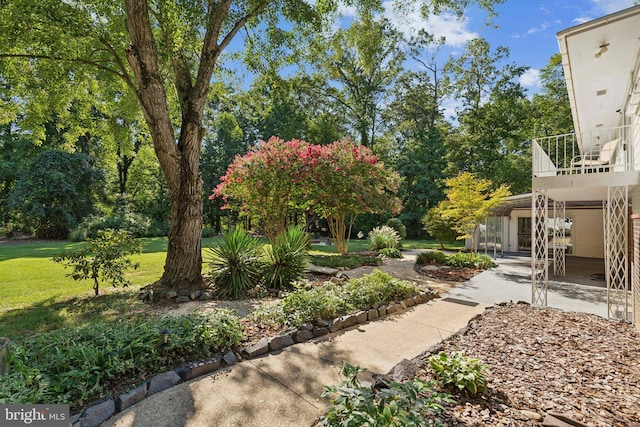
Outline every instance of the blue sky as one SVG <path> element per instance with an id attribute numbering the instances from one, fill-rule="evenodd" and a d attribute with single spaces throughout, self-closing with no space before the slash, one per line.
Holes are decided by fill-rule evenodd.
<path id="1" fill-rule="evenodd" d="M 447 48 L 450 53 L 462 52 L 465 42 L 474 37 L 481 36 L 488 40 L 493 49 L 498 46 L 507 46 L 511 52 L 510 61 L 529 68 L 520 81 L 532 94 L 539 89 L 538 70 L 546 65 L 550 57 L 559 51 L 556 37 L 556 33 L 569 27 L 633 6 L 634 0 L 553 0 L 545 1 L 523 0 L 507 0 L 506 3 L 496 6 L 497 16 L 490 27 L 485 25 L 486 15 L 477 9 L 471 8 L 461 21 L 446 15 L 430 18 L 428 22 L 421 18 L 417 12 L 398 20 L 391 11 L 391 1 L 384 2 L 388 5 L 386 16 L 397 23 L 398 27 L 406 32 L 413 28 L 425 28 L 430 31 L 447 37 Z M 348 15 L 352 12 L 345 9 L 343 14 Z"/>

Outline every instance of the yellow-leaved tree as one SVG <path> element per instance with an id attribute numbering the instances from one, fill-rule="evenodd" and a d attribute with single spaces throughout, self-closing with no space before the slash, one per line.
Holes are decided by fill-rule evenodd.
<path id="1" fill-rule="evenodd" d="M 475 235 L 478 227 L 484 220 L 491 209 L 501 204 L 505 198 L 511 195 L 509 186 L 504 184 L 495 189 L 493 184 L 490 180 L 478 178 L 474 173 L 464 172 L 457 176 L 445 180 L 447 199 L 441 202 L 438 206 L 443 217 L 451 221 L 453 229 L 458 235 L 457 239 L 471 238 L 472 242 L 472 250 L 476 251 Z"/>

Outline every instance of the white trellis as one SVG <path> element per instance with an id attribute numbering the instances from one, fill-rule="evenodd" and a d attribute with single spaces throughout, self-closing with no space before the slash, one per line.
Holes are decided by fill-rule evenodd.
<path id="1" fill-rule="evenodd" d="M 628 285 L 629 278 L 628 263 L 628 186 L 609 186 L 607 200 L 603 202 L 603 217 L 605 252 L 605 270 L 607 290 L 608 317 L 631 321 Z"/>
<path id="2" fill-rule="evenodd" d="M 563 201 L 555 201 L 554 199 L 553 206 L 554 222 L 553 249 L 554 275 L 565 275 L 566 271 L 566 261 L 565 257 L 566 249 L 565 239 L 566 235 L 565 231 L 566 213 L 566 203 Z"/>
<path id="3" fill-rule="evenodd" d="M 537 306 L 547 306 L 548 271 L 548 196 L 546 190 L 535 190 L 532 194 L 532 295 L 532 305 Z"/>
<path id="4" fill-rule="evenodd" d="M 640 215 L 637 214 L 632 216 L 633 232 L 633 253 L 632 276 L 632 287 L 633 309 L 633 320 L 637 330 L 640 332 Z"/>

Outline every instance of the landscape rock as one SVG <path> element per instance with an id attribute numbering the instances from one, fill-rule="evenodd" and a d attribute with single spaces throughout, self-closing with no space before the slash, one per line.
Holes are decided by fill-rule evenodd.
<path id="1" fill-rule="evenodd" d="M 180 377 L 183 381 L 187 381 L 194 378 L 210 373 L 220 368 L 221 364 L 221 359 L 218 357 L 199 362 L 192 362 L 187 365 L 177 369 L 175 371 Z"/>
<path id="2" fill-rule="evenodd" d="M 97 427 L 103 422 L 110 418 L 115 412 L 115 401 L 111 399 L 106 401 L 90 407 L 86 409 L 80 418 L 79 423 L 80 427 Z"/>
<path id="3" fill-rule="evenodd" d="M 256 343 L 243 349 L 242 349 L 241 353 L 243 357 L 252 358 L 257 357 L 261 355 L 267 354 L 269 351 L 269 342 L 267 338 L 262 338 Z"/>
<path id="4" fill-rule="evenodd" d="M 172 370 L 155 376 L 150 379 L 148 384 L 147 395 L 150 395 L 162 391 L 171 387 L 180 382 L 181 380 L 180 376 L 176 372 Z"/>
<path id="5" fill-rule="evenodd" d="M 204 291 L 198 298 L 199 301 L 209 301 L 213 299 L 213 295 L 212 292 L 208 291 Z"/>
<path id="6" fill-rule="evenodd" d="M 294 338 L 295 343 L 300 343 L 305 342 L 313 338 L 314 336 L 313 332 L 309 330 L 299 330 L 296 334 Z"/>
<path id="7" fill-rule="evenodd" d="M 379 317 L 383 317 L 387 315 L 387 310 L 386 306 L 382 306 L 378 307 L 378 313 Z"/>
<path id="8" fill-rule="evenodd" d="M 177 297 L 178 295 L 178 293 L 176 291 L 170 290 L 165 292 L 161 295 L 166 299 L 172 299 Z"/>
<path id="9" fill-rule="evenodd" d="M 347 328 L 353 326 L 357 324 L 357 319 L 356 315 L 346 315 L 341 318 L 341 319 L 343 323 L 342 328 Z"/>
<path id="10" fill-rule="evenodd" d="M 394 304 L 391 304 L 387 305 L 387 314 L 390 315 L 396 313 L 397 309 L 396 305 Z"/>
<path id="11" fill-rule="evenodd" d="M 368 312 L 366 311 L 360 311 L 356 313 L 356 319 L 357 323 L 362 323 L 367 322 L 368 318 Z"/>
<path id="12" fill-rule="evenodd" d="M 376 309 L 371 309 L 367 311 L 368 315 L 368 320 L 371 321 L 376 319 L 379 317 L 378 310 Z"/>
<path id="13" fill-rule="evenodd" d="M 313 330 L 314 337 L 318 337 L 326 335 L 330 332 L 328 328 L 317 328 Z"/>
<path id="14" fill-rule="evenodd" d="M 407 297 L 409 298 L 405 298 L 403 301 L 406 307 L 411 307 L 415 305 L 415 301 L 414 301 L 413 297 Z"/>
<path id="15" fill-rule="evenodd" d="M 188 296 L 178 296 L 175 300 L 176 303 L 185 303 L 190 301 L 190 297 Z"/>
<path id="16" fill-rule="evenodd" d="M 333 276 L 337 275 L 341 271 L 339 270 L 334 268 L 318 266 L 311 264 L 306 267 L 306 272 L 314 274 Z"/>
<path id="17" fill-rule="evenodd" d="M 115 403 L 115 407 L 118 412 L 120 412 L 140 401 L 146 397 L 147 391 L 147 382 L 130 391 L 122 394 L 116 399 Z"/>
<path id="18" fill-rule="evenodd" d="M 234 352 L 232 351 L 228 351 L 223 355 L 222 359 L 228 366 L 232 366 L 238 362 L 238 358 Z"/>
<path id="19" fill-rule="evenodd" d="M 269 351 L 278 351 L 286 347 L 293 345 L 294 341 L 291 336 L 285 335 L 281 335 L 273 337 L 269 340 Z"/>
<path id="20" fill-rule="evenodd" d="M 336 332 L 342 329 L 343 327 L 343 323 L 342 319 L 338 318 L 336 319 L 334 319 L 331 323 L 329 327 L 329 330 L 331 333 Z"/>
<path id="21" fill-rule="evenodd" d="M 401 382 L 415 377 L 420 367 L 414 362 L 410 360 L 404 359 L 392 368 L 388 375 L 394 380 L 392 381 Z"/>

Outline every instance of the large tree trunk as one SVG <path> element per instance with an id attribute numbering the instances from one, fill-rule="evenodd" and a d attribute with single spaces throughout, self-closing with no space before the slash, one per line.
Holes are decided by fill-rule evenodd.
<path id="1" fill-rule="evenodd" d="M 181 176 L 179 188 L 171 190 L 171 223 L 169 229 L 169 242 L 163 275 L 159 283 L 164 287 L 169 287 L 173 289 L 191 289 L 199 287 L 203 284 L 201 272 L 202 265 L 202 180 L 198 173 L 197 160 L 195 165 L 191 164 L 185 159 L 180 170 Z M 198 138 L 198 134 L 191 137 Z M 196 166 L 194 170 L 190 167 Z"/>

